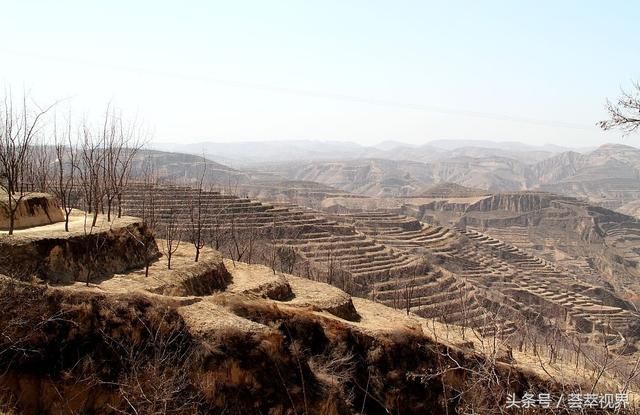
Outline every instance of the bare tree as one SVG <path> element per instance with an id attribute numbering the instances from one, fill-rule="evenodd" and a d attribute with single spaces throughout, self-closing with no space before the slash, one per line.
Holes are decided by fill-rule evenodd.
<path id="1" fill-rule="evenodd" d="M 334 254 L 334 250 L 333 246 L 330 246 L 327 252 L 326 266 L 327 270 L 327 278 L 326 283 L 333 285 L 336 275 L 338 271 L 338 267 L 336 255 Z"/>
<path id="2" fill-rule="evenodd" d="M 265 259 L 275 274 L 278 269 L 283 272 L 290 274 L 293 273 L 298 257 L 296 250 L 291 244 L 282 240 L 285 235 L 289 238 L 295 240 L 300 234 L 292 229 L 287 229 L 278 224 L 276 218 L 274 217 L 271 228 L 268 232 L 267 238 L 268 242 L 266 252 Z"/>
<path id="3" fill-rule="evenodd" d="M 79 174 L 80 183 L 82 191 L 84 210 L 89 213 L 93 213 L 92 226 L 95 226 L 104 195 L 103 177 L 102 173 L 103 159 L 102 144 L 99 136 L 94 135 L 86 121 L 82 127 L 82 137 L 78 159 L 78 163 L 77 170 Z"/>
<path id="4" fill-rule="evenodd" d="M 616 128 L 620 129 L 626 133 L 632 133 L 636 131 L 640 128 L 640 82 L 634 82 L 631 91 L 622 90 L 620 97 L 614 102 L 607 100 L 607 109 L 610 118 L 599 122 L 598 124 L 602 129 L 607 130 Z"/>
<path id="5" fill-rule="evenodd" d="M 253 260 L 254 252 L 255 254 L 257 244 L 260 234 L 260 230 L 253 226 L 249 228 L 242 230 L 240 234 L 242 243 L 245 247 L 245 259 L 247 263 L 251 264 Z"/>
<path id="6" fill-rule="evenodd" d="M 27 103 L 27 96 L 23 95 L 21 104 L 15 107 L 10 93 L 6 93 L 0 108 L 0 188 L 6 196 L 9 221 L 9 235 L 13 235 L 17 210 L 21 202 L 27 194 L 28 189 L 24 179 L 32 165 L 32 146 L 37 138 L 44 123 L 44 117 L 53 105 L 42 109 L 36 105 L 30 107 Z"/>
<path id="7" fill-rule="evenodd" d="M 204 221 L 206 217 L 206 210 L 203 206 L 203 183 L 205 176 L 207 167 L 205 158 L 204 161 L 203 170 L 198 183 L 198 187 L 195 196 L 191 197 L 190 204 L 190 242 L 194 245 L 195 251 L 195 262 L 198 262 L 201 249 L 205 246 L 206 242 L 204 230 Z"/>
<path id="8" fill-rule="evenodd" d="M 240 239 L 239 232 L 236 225 L 236 221 L 235 214 L 232 214 L 230 219 L 229 236 L 230 241 L 229 252 L 230 256 L 233 261 L 240 261 L 245 253 Z"/>
<path id="9" fill-rule="evenodd" d="M 85 206 L 87 210 L 93 214 L 93 227 L 96 222 L 98 213 L 106 211 L 107 221 L 111 221 L 115 200 L 118 204 L 118 218 L 122 213 L 122 194 L 129 180 L 134 157 L 143 145 L 134 123 L 128 124 L 123 121 L 122 115 L 108 106 L 100 128 L 92 128 L 86 121 L 82 128 L 82 136 L 78 158 L 78 172 Z"/>
<path id="10" fill-rule="evenodd" d="M 114 181 L 116 174 L 115 172 L 119 157 L 118 138 L 118 122 L 115 111 L 108 104 L 105 114 L 103 122 L 100 142 L 101 146 L 100 155 L 102 159 L 99 167 L 100 173 L 100 181 L 102 189 L 102 193 L 107 203 L 107 221 L 111 222 L 111 213 L 112 205 L 116 195 L 115 191 Z M 101 201 L 101 209 L 104 211 L 103 201 Z"/>
<path id="11" fill-rule="evenodd" d="M 279 261 L 282 271 L 289 274 L 293 273 L 298 259 L 298 255 L 294 246 L 288 245 L 280 246 L 277 251 Z"/>
<path id="12" fill-rule="evenodd" d="M 407 280 L 405 283 L 403 295 L 405 302 L 405 311 L 408 316 L 410 312 L 414 302 L 416 283 L 416 277 L 415 272 L 411 280 Z"/>
<path id="13" fill-rule="evenodd" d="M 207 228 L 209 232 L 209 240 L 213 249 L 220 251 L 225 246 L 229 238 L 230 233 L 228 228 L 220 216 L 223 211 L 224 213 L 224 208 L 220 208 L 217 212 L 209 217 L 210 222 L 211 220 L 211 225 Z"/>
<path id="14" fill-rule="evenodd" d="M 151 159 L 148 159 L 143 162 L 143 177 L 142 200 L 141 210 L 143 223 L 152 234 L 155 234 L 158 224 L 158 218 L 155 207 L 156 202 L 155 195 L 155 190 L 157 186 L 157 178 L 155 174 L 155 168 Z M 145 277 L 148 277 L 149 273 L 150 262 L 156 254 L 156 245 L 154 240 L 147 238 L 140 241 L 143 251 L 143 255 L 145 267 Z"/>
<path id="15" fill-rule="evenodd" d="M 91 279 L 98 276 L 100 257 L 103 253 L 105 245 L 107 241 L 106 232 L 94 231 L 97 230 L 94 217 L 93 222 L 90 226 L 87 212 L 84 213 L 83 231 L 85 236 L 83 245 L 85 257 L 84 261 L 86 269 L 86 286 L 89 286 Z"/>
<path id="16" fill-rule="evenodd" d="M 54 122 L 54 144 L 56 157 L 53 178 L 50 182 L 50 191 L 57 197 L 60 202 L 65 215 L 65 231 L 69 232 L 69 219 L 72 209 L 76 205 L 78 192 L 75 188 L 76 180 L 76 170 L 78 163 L 78 149 L 77 145 L 72 138 L 72 131 L 71 120 L 68 120 L 65 128 L 59 132 L 56 119 Z"/>
<path id="17" fill-rule="evenodd" d="M 105 200 L 107 204 L 107 220 L 110 222 L 115 202 L 117 205 L 117 218 L 122 217 L 122 196 L 131 175 L 131 170 L 134 158 L 145 143 L 135 122 L 129 122 L 125 120 L 120 112 L 108 106 L 105 115 L 102 132 L 103 159 L 102 172 L 104 187 Z"/>
<path id="18" fill-rule="evenodd" d="M 163 253 L 167 256 L 167 269 L 171 270 L 171 265 L 173 256 L 177 251 L 182 241 L 182 229 L 176 217 L 176 212 L 171 211 L 164 225 L 164 240 L 162 244 Z"/>
<path id="19" fill-rule="evenodd" d="M 257 233 L 255 228 L 248 229 L 243 227 L 238 226 L 238 219 L 233 212 L 230 221 L 230 226 L 228 230 L 228 236 L 230 241 L 229 252 L 232 260 L 237 261 L 241 261 L 244 259 L 246 263 L 251 263 L 254 248 L 255 248 Z"/>
<path id="20" fill-rule="evenodd" d="M 272 269 L 274 276 L 276 273 L 276 265 L 277 263 L 279 246 L 278 242 L 278 228 L 276 224 L 276 218 L 274 217 L 271 229 L 269 233 L 269 239 L 268 260 L 269 264 Z"/>
<path id="21" fill-rule="evenodd" d="M 51 153 L 48 147 L 45 143 L 42 137 L 40 137 L 40 142 L 32 144 L 31 153 L 31 162 L 27 164 L 28 172 L 26 178 L 35 192 L 47 192 L 51 178 Z"/>

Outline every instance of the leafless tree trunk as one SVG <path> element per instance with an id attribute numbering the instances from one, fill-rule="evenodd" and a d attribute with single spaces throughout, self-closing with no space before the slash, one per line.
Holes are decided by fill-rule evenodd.
<path id="1" fill-rule="evenodd" d="M 163 249 L 163 253 L 167 256 L 167 269 L 171 270 L 171 265 L 173 256 L 178 249 L 182 241 L 182 230 L 176 216 L 176 212 L 171 212 L 167 221 L 164 227 L 164 240 L 162 245 Z"/>
<path id="2" fill-rule="evenodd" d="M 27 194 L 25 176 L 33 164 L 32 146 L 44 123 L 45 116 L 53 105 L 43 109 L 34 104 L 32 109 L 27 103 L 27 97 L 23 95 L 21 104 L 15 108 L 11 93 L 6 93 L 0 108 L 0 189 L 6 194 L 9 219 L 9 235 L 13 235 L 17 210 L 21 202 Z"/>
<path id="3" fill-rule="evenodd" d="M 85 211 L 93 214 L 92 226 L 96 225 L 98 215 L 104 196 L 104 186 L 102 170 L 104 165 L 101 137 L 97 141 L 89 126 L 85 123 L 82 128 L 82 138 L 80 151 L 78 159 L 78 169 Z"/>
<path id="4" fill-rule="evenodd" d="M 77 192 L 75 188 L 76 180 L 76 171 L 78 164 L 78 151 L 77 144 L 73 142 L 71 130 L 71 120 L 67 120 L 66 128 L 59 132 L 56 120 L 54 127 L 55 152 L 56 158 L 54 172 L 54 180 L 51 181 L 51 191 L 60 201 L 63 210 L 65 215 L 65 231 L 69 232 L 69 218 L 74 205 L 77 201 Z"/>
<path id="5" fill-rule="evenodd" d="M 405 283 L 404 296 L 405 302 L 405 306 L 406 314 L 408 315 L 410 314 L 412 305 L 415 293 L 414 292 L 416 284 L 415 281 L 415 273 L 412 280 Z"/>
<path id="6" fill-rule="evenodd" d="M 107 220 L 110 222 L 114 207 L 114 201 L 117 205 L 117 218 L 122 217 L 122 195 L 129 181 L 133 160 L 145 143 L 144 139 L 135 122 L 129 122 L 125 120 L 120 112 L 108 106 L 106 111 L 102 135 L 104 158 L 103 172 L 107 207 Z"/>
<path id="7" fill-rule="evenodd" d="M 209 229 L 209 239 L 211 243 L 212 248 L 219 251 L 223 249 L 227 242 L 230 234 L 229 229 L 225 225 L 219 215 L 225 210 L 221 209 L 215 214 L 210 217 L 211 225 L 208 229 Z"/>
<path id="8" fill-rule="evenodd" d="M 250 264 L 252 263 L 257 241 L 259 230 L 253 227 L 245 230 L 241 233 L 242 237 L 242 240 L 245 245 L 246 257 L 246 262 Z"/>
<path id="9" fill-rule="evenodd" d="M 155 190 L 157 186 L 157 179 L 155 175 L 154 166 L 151 160 L 146 160 L 143 165 L 143 188 L 142 207 L 141 205 L 143 223 L 150 232 L 154 234 L 158 225 L 158 219 L 155 208 L 156 199 L 155 198 Z M 149 270 L 151 259 L 151 254 L 154 250 L 153 243 L 148 239 L 141 242 L 142 244 L 145 267 L 145 277 L 149 277 Z"/>
<path id="10" fill-rule="evenodd" d="M 337 262 L 336 258 L 333 252 L 333 249 L 334 248 L 330 247 L 327 253 L 327 283 L 332 285 L 334 282 L 335 275 L 337 271 L 337 266 L 336 262 Z"/>
<path id="11" fill-rule="evenodd" d="M 103 187 L 102 191 L 107 204 L 107 221 L 111 222 L 111 212 L 113 201 L 115 197 L 114 180 L 116 174 L 115 171 L 118 161 L 120 148 L 118 146 L 118 121 L 114 110 L 108 104 L 104 117 L 100 141 L 101 145 L 101 153 L 102 161 L 100 167 L 100 179 Z M 104 206 L 101 207 L 104 214 Z"/>
<path id="12" fill-rule="evenodd" d="M 106 242 L 106 238 L 103 232 L 98 231 L 94 234 L 95 223 L 88 225 L 88 215 L 85 211 L 84 218 L 83 230 L 85 237 L 85 243 L 83 244 L 85 252 L 85 257 L 87 273 L 85 283 L 88 287 L 92 277 L 95 277 L 98 271 L 99 256 L 103 249 Z"/>
<path id="13" fill-rule="evenodd" d="M 48 189 L 51 177 L 51 154 L 43 139 L 38 143 L 34 143 L 31 150 L 32 156 L 32 162 L 28 164 L 29 172 L 27 178 L 31 185 L 33 191 L 40 192 L 46 192 Z"/>
<path id="14" fill-rule="evenodd" d="M 295 248 L 292 246 L 288 245 L 286 246 L 281 246 L 278 250 L 278 255 L 282 270 L 286 273 L 293 274 L 298 259 L 298 255 Z"/>
<path id="15" fill-rule="evenodd" d="M 248 246 L 244 240 L 245 236 L 243 230 L 239 229 L 237 225 L 237 219 L 234 214 L 232 214 L 229 232 L 229 236 L 231 241 L 230 251 L 230 255 L 233 261 L 241 261 L 244 257 L 248 250 Z"/>
<path id="16" fill-rule="evenodd" d="M 272 269 L 274 276 L 276 273 L 276 265 L 278 257 L 278 249 L 280 248 L 278 244 L 278 231 L 276 223 L 276 219 L 274 218 L 271 229 L 270 233 L 269 254 L 269 259 L 268 257 L 269 264 Z"/>
<path id="17" fill-rule="evenodd" d="M 197 191 L 195 197 L 192 197 L 190 201 L 190 240 L 195 249 L 195 262 L 198 262 L 201 249 L 205 246 L 206 242 L 204 235 L 204 221 L 207 216 L 203 206 L 203 182 L 205 177 L 207 166 L 205 161 L 202 173 L 198 185 Z"/>

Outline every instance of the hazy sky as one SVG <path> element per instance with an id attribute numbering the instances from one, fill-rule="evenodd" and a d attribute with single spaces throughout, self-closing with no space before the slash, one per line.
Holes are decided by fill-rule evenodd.
<path id="1" fill-rule="evenodd" d="M 110 100 L 153 127 L 156 142 L 230 141 L 284 139 L 351 140 L 366 144 L 393 139 L 417 144 L 434 139 L 492 139 L 579 146 L 622 141 L 619 133 L 602 133 L 593 125 L 605 116 L 604 99 L 617 96 L 620 88 L 640 77 L 640 2 L 626 1 L 455 1 L 238 1 L 63 1 L 0 0 L 0 82 L 14 89 L 25 87 L 40 101 L 70 97 L 75 112 L 96 113 Z"/>

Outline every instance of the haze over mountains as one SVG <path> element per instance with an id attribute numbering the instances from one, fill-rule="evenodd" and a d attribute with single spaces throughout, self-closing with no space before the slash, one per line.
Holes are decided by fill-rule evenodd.
<path id="1" fill-rule="evenodd" d="M 640 215 L 640 149 L 626 144 L 606 144 L 596 148 L 570 149 L 553 145 L 533 146 L 516 142 L 507 142 L 439 140 L 418 146 L 389 141 L 373 146 L 365 146 L 348 142 L 321 142 L 311 141 L 236 143 L 208 143 L 167 146 L 161 144 L 167 150 L 196 154 L 240 170 L 245 184 L 252 179 L 290 180 L 316 182 L 343 191 L 378 197 L 419 196 L 435 185 L 441 183 L 452 183 L 491 192 L 538 190 L 581 198 L 598 205 L 633 215 Z M 238 171 L 226 175 L 238 176 Z"/>
<path id="2" fill-rule="evenodd" d="M 395 160 L 430 161 L 460 156 L 469 156 L 476 157 L 484 155 L 511 157 L 524 161 L 531 160 L 540 160 L 566 151 L 587 152 L 594 148 L 569 148 L 548 144 L 536 146 L 515 142 L 500 142 L 481 140 L 436 140 L 420 145 L 414 145 L 396 141 L 384 141 L 375 145 L 367 146 L 347 141 L 324 141 L 296 140 L 294 141 L 252 141 L 227 143 L 223 142 L 177 143 L 154 143 L 153 148 L 158 150 L 202 155 L 219 162 L 240 166 L 261 163 L 295 160 L 299 161 L 344 160 L 367 158 L 379 158 Z"/>

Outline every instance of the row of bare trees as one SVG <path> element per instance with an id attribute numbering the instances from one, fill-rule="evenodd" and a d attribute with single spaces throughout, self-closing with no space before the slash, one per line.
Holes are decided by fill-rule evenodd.
<path id="1" fill-rule="evenodd" d="M 67 224 L 71 208 L 78 205 L 78 200 L 85 211 L 93 215 L 92 226 L 96 225 L 98 213 L 106 214 L 108 223 L 115 216 L 122 217 L 123 193 L 128 184 L 135 156 L 145 144 L 145 138 L 135 122 L 128 122 L 118 110 L 108 105 L 99 127 L 90 126 L 86 121 L 75 127 L 69 118 L 63 128 L 59 129 L 56 121 L 54 131 L 54 138 L 56 161 L 53 171 L 57 180 L 53 180 L 51 190 L 59 199 L 66 214 Z"/>
<path id="2" fill-rule="evenodd" d="M 42 129 L 45 123 L 45 117 L 53 106 L 43 108 L 36 105 L 29 105 L 26 95 L 18 104 L 9 92 L 2 101 L 0 109 L 0 189 L 3 194 L 7 208 L 7 212 L 9 219 L 9 234 L 12 235 L 15 227 L 16 214 L 21 202 L 29 191 L 32 190 L 33 172 L 38 163 L 35 162 L 34 146 L 41 137 Z"/>
<path id="3" fill-rule="evenodd" d="M 131 175 L 134 158 L 145 143 L 145 137 L 137 122 L 125 119 L 120 111 L 108 105 L 99 124 L 92 124 L 87 119 L 74 123 L 70 116 L 60 118 L 54 111 L 55 105 L 41 107 L 29 100 L 26 94 L 17 104 L 10 93 L 5 93 L 4 99 L 0 104 L 0 190 L 6 203 L 9 220 L 9 234 L 13 235 L 17 212 L 22 200 L 34 192 L 50 192 L 57 197 L 65 214 L 65 230 L 69 231 L 69 218 L 73 208 L 81 207 L 93 215 L 92 226 L 96 225 L 98 213 L 106 213 L 107 221 L 122 215 L 122 196 Z"/>
<path id="4" fill-rule="evenodd" d="M 235 211 L 234 203 L 230 202 L 211 203 L 209 196 L 212 189 L 206 187 L 207 162 L 203 157 L 202 169 L 196 184 L 187 191 L 184 197 L 184 204 L 179 206 L 174 204 L 165 205 L 157 199 L 157 190 L 161 187 L 175 187 L 177 192 L 185 190 L 172 183 L 160 182 L 152 160 L 144 160 L 141 170 L 142 182 L 142 203 L 137 208 L 138 213 L 149 230 L 161 237 L 160 248 L 167 259 L 167 267 L 171 269 L 174 257 L 182 245 L 192 245 L 194 250 L 194 262 L 199 262 L 202 250 L 208 246 L 225 254 L 234 261 L 252 262 L 256 260 L 272 265 L 273 261 L 266 258 L 271 251 L 264 245 L 272 242 L 278 245 L 275 238 L 281 229 L 276 223 L 272 227 L 266 228 L 246 226 L 247 217 Z M 282 268 L 291 269 L 291 252 L 284 253 L 284 247 L 277 246 L 273 248 L 276 253 Z"/>

